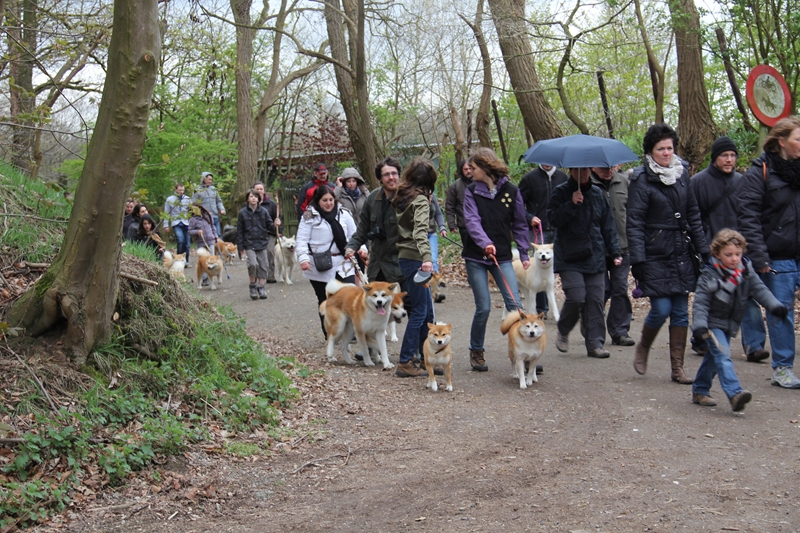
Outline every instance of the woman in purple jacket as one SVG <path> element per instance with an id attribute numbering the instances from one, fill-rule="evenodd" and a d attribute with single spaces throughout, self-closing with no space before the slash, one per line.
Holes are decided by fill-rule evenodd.
<path id="1" fill-rule="evenodd" d="M 506 309 L 510 311 L 521 308 L 518 287 L 512 264 L 512 233 L 524 268 L 528 268 L 530 263 L 527 253 L 529 246 L 524 204 L 517 187 L 511 183 L 508 177 L 508 168 L 490 148 L 480 148 L 467 161 L 473 176 L 473 183 L 466 188 L 464 200 L 464 216 L 468 237 L 465 241 L 462 256 L 465 260 L 468 280 L 473 292 L 476 308 L 470 334 L 470 362 L 474 371 L 484 372 L 488 370 L 484 356 L 484 342 L 486 326 L 491 308 L 491 296 L 489 290 L 487 273 L 491 273 L 504 298 Z"/>

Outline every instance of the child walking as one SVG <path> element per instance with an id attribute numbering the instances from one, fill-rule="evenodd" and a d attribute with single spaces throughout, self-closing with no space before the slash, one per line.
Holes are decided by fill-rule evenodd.
<path id="1" fill-rule="evenodd" d="M 752 297 L 780 320 L 785 320 L 789 310 L 776 299 L 758 276 L 750 260 L 743 258 L 747 242 L 739 232 L 726 228 L 717 233 L 710 246 L 712 255 L 711 268 L 703 269 L 698 282 L 693 307 L 693 339 L 700 345 L 707 343 L 708 348 L 693 383 L 692 402 L 704 406 L 715 406 L 716 402 L 709 393 L 714 375 L 719 375 L 720 385 L 730 402 L 733 411 L 742 411 L 753 395 L 741 387 L 730 356 L 730 339 L 736 335 L 744 315 L 748 300 Z"/>
<path id="2" fill-rule="evenodd" d="M 257 191 L 250 189 L 247 194 L 247 205 L 238 213 L 237 232 L 237 245 L 246 252 L 248 272 L 250 281 L 249 288 L 250 298 L 254 300 L 259 299 L 266 299 L 267 295 L 264 286 L 268 273 L 269 263 L 268 265 L 267 249 L 269 241 L 269 233 L 274 229 L 273 220 L 265 208 L 261 206 L 261 197 Z"/>

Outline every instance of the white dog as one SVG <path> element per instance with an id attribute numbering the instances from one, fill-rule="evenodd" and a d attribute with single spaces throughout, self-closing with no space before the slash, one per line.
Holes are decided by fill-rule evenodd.
<path id="1" fill-rule="evenodd" d="M 524 270 L 517 251 L 515 249 L 513 265 L 520 290 L 525 296 L 527 307 L 531 313 L 535 311 L 535 297 L 538 292 L 546 291 L 550 309 L 557 322 L 560 318 L 560 314 L 555 297 L 555 281 L 553 251 L 553 244 L 544 244 L 538 245 L 534 244 L 534 249 L 528 270 Z"/>
<path id="2" fill-rule="evenodd" d="M 282 279 L 285 284 L 293 284 L 292 279 L 292 275 L 296 264 L 295 245 L 295 237 L 291 237 L 281 236 L 276 244 L 274 251 L 275 261 L 275 271 L 276 279 Z"/>

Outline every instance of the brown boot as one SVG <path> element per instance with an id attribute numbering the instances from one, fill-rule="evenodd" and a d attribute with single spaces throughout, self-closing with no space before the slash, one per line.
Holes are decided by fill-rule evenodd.
<path id="1" fill-rule="evenodd" d="M 395 375 L 402 378 L 409 377 L 427 377 L 428 373 L 415 365 L 413 361 L 408 362 L 399 364 L 396 368 Z"/>
<path id="2" fill-rule="evenodd" d="M 669 329 L 670 339 L 669 343 L 670 345 L 671 377 L 672 381 L 682 384 L 692 384 L 694 380 L 686 376 L 683 368 L 685 348 L 687 339 L 688 327 L 670 326 Z"/>
<path id="3" fill-rule="evenodd" d="M 643 375 L 646 373 L 648 357 L 651 346 L 659 331 L 659 329 L 653 328 L 645 324 L 643 326 L 640 341 L 636 346 L 633 365 L 635 370 L 638 374 Z"/>
<path id="4" fill-rule="evenodd" d="M 484 372 L 488 371 L 488 367 L 485 362 L 484 355 L 484 350 L 470 350 L 470 362 L 473 370 L 480 372 Z"/>

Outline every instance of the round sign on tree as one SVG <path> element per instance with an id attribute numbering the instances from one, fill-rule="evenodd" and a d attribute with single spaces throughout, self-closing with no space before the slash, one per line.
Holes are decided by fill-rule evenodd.
<path id="1" fill-rule="evenodd" d="M 789 116 L 791 107 L 791 96 L 787 85 L 782 75 L 774 68 L 768 65 L 759 65 L 752 70 L 747 80 L 746 89 L 746 96 L 750 109 L 758 120 L 767 127 L 772 127 L 781 119 Z"/>

